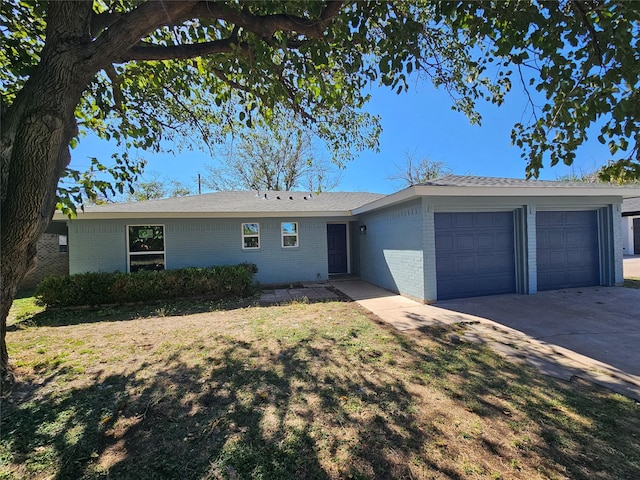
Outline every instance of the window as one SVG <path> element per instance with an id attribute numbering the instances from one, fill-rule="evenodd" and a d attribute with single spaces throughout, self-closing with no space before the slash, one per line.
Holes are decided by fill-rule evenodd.
<path id="1" fill-rule="evenodd" d="M 164 232 L 164 226 L 160 225 L 154 226 L 128 226 L 128 240 L 129 272 L 136 272 L 142 270 L 161 270 L 165 269 L 165 255 Z"/>
<path id="2" fill-rule="evenodd" d="M 286 248 L 294 247 L 298 247 L 298 222 L 286 222 L 281 224 L 282 236 L 282 246 Z"/>
<path id="3" fill-rule="evenodd" d="M 58 235 L 58 239 L 59 251 L 61 253 L 68 253 L 68 242 L 67 235 Z"/>
<path id="4" fill-rule="evenodd" d="M 242 249 L 260 249 L 259 223 L 242 223 Z"/>

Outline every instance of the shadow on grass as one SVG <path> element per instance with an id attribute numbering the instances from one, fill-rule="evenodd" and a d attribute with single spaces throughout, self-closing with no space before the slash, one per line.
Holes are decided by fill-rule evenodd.
<path id="1" fill-rule="evenodd" d="M 423 330 L 410 335 L 390 331 L 403 356 L 405 379 L 384 368 L 379 353 L 358 344 L 361 332 L 354 328 L 347 337 L 312 336 L 275 348 L 224 337 L 215 339 L 215 350 L 203 350 L 203 361 L 195 365 L 182 359 L 180 352 L 169 353 L 160 363 L 144 363 L 129 374 L 101 376 L 96 372 L 93 384 L 59 392 L 54 382 L 16 391 L 13 403 L 5 403 L 1 431 L 11 433 L 2 456 L 23 467 L 28 475 L 64 479 L 84 478 L 239 479 L 415 478 L 406 459 L 417 459 L 436 476 L 457 479 L 465 477 L 458 471 L 435 463 L 424 453 L 432 447 L 443 423 L 456 421 L 450 412 L 419 413 L 414 407 L 422 401 L 411 386 L 430 384 L 481 417 L 494 417 L 509 423 L 506 407 L 523 412 L 531 423 L 522 429 L 539 429 L 546 443 L 534 453 L 555 463 L 539 465 L 539 472 L 552 478 L 564 474 L 572 478 L 632 478 L 640 455 L 638 442 L 620 442 L 620 450 L 610 448 L 613 437 L 630 438 L 638 432 L 637 406 L 597 391 L 589 399 L 570 386 L 548 381 L 525 368 L 505 362 L 480 346 L 448 344 L 445 329 Z M 499 441 L 479 438 L 487 455 L 500 457 L 507 466 L 512 458 Z M 569 408 L 586 421 L 569 423 L 561 408 Z M 60 368 L 54 376 L 73 376 L 73 372 Z M 452 446 L 447 455 L 461 454 Z M 374 415 L 361 415 L 365 406 Z"/>
<path id="2" fill-rule="evenodd" d="M 616 479 L 637 477 L 640 458 L 640 443 L 627 440 L 636 438 L 640 429 L 639 404 L 633 400 L 620 396 L 598 386 L 560 381 L 541 375 L 533 368 L 508 361 L 490 351 L 488 347 L 465 344 L 453 349 L 448 340 L 450 328 L 421 328 L 409 339 L 403 334 L 395 334 L 409 356 L 416 359 L 413 370 L 426 372 L 432 383 L 451 397 L 463 403 L 466 409 L 480 416 L 502 419 L 516 432 L 530 429 L 527 423 L 532 422 L 545 443 L 541 446 L 525 445 L 529 440 L 526 434 L 518 449 L 534 451 L 543 459 L 551 459 L 570 478 L 597 478 Z M 420 337 L 435 339 L 443 346 L 436 357 L 424 357 L 424 352 L 420 347 Z M 486 442 L 487 454 L 507 455 L 503 444 Z M 558 472 L 541 464 L 537 470 L 549 478 L 557 478 Z M 518 419 L 514 412 L 524 413 L 525 418 Z"/>
<path id="3" fill-rule="evenodd" d="M 626 278 L 624 281 L 623 286 L 629 288 L 631 288 L 640 289 L 640 278 Z"/>
<path id="4" fill-rule="evenodd" d="M 225 310 L 230 310 L 257 305 L 257 296 L 243 299 L 231 299 L 222 301 L 198 300 L 182 300 L 167 302 L 151 302 L 132 305 L 108 305 L 83 308 L 53 308 L 45 310 L 7 327 L 7 331 L 15 331 L 22 327 L 21 322 L 25 325 L 38 327 L 45 326 L 51 327 L 76 325 L 103 322 L 128 321 L 141 318 L 179 316 Z"/>
<path id="5" fill-rule="evenodd" d="M 416 419 L 406 411 L 412 396 L 398 380 L 389 379 L 390 384 L 368 385 L 362 378 L 344 379 L 316 378 L 304 359 L 322 355 L 328 363 L 337 361 L 330 351 L 318 351 L 303 342 L 296 346 L 267 354 L 274 358 L 273 367 L 249 367 L 248 358 L 266 354 L 248 343 L 228 342 L 217 356 L 207 358 L 212 367 L 192 367 L 180 362 L 177 355 L 168 358 L 153 379 L 145 379 L 146 365 L 126 376 L 113 375 L 96 381 L 93 385 L 58 395 L 55 388 L 22 386 L 13 396 L 18 398 L 28 390 L 27 399 L 5 405 L 2 429 L 11 433 L 10 452 L 13 464 L 24 464 L 31 475 L 53 464 L 59 469 L 51 478 L 64 479 L 109 477 L 118 479 L 159 478 L 175 479 L 220 478 L 318 479 L 331 478 L 318 461 L 317 454 L 322 447 L 338 457 L 347 446 L 348 458 L 359 457 L 369 474 L 356 470 L 350 463 L 342 466 L 347 477 L 360 478 L 402 477 L 403 467 L 387 460 L 379 448 L 390 440 L 396 448 L 418 452 L 427 438 L 415 427 Z M 367 423 L 361 422 L 347 398 L 361 393 L 363 386 L 375 389 L 375 402 L 394 406 L 385 422 L 379 418 Z M 361 439 L 324 439 L 324 427 L 337 428 L 345 424 L 354 425 Z M 329 425 L 322 426 L 313 420 L 321 413 L 330 415 Z M 348 361 L 343 355 L 338 361 L 345 368 Z M 70 373 L 61 368 L 56 377 Z M 288 422 L 293 413 L 298 420 Z M 459 478 L 452 471 L 449 478 Z"/>

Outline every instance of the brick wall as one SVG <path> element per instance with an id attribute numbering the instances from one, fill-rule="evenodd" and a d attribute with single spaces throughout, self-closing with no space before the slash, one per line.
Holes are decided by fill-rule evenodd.
<path id="1" fill-rule="evenodd" d="M 59 239 L 60 235 L 51 233 L 44 233 L 38 241 L 36 246 L 37 250 L 36 267 L 26 276 L 21 284 L 20 288 L 33 288 L 47 276 L 69 275 L 69 258 L 68 253 L 60 251 Z"/>

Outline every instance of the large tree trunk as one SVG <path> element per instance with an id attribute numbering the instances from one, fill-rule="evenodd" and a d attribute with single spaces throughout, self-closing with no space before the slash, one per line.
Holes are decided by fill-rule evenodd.
<path id="1" fill-rule="evenodd" d="M 91 40 L 86 31 L 91 10 L 91 2 L 51 2 L 48 18 L 47 41 L 37 68 L 3 117 L 0 159 L 1 164 L 0 215 L 0 357 L 1 392 L 5 392 L 12 378 L 9 366 L 6 339 L 6 322 L 8 313 L 20 283 L 34 261 L 35 244 L 50 222 L 55 208 L 57 184 L 70 160 L 69 143 L 77 131 L 74 111 L 84 89 L 95 73 L 97 67 L 81 56 L 82 46 Z"/>

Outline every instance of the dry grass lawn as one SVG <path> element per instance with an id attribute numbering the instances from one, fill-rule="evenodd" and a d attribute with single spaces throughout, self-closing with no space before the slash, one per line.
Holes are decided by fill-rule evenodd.
<path id="1" fill-rule="evenodd" d="M 511 364 L 481 346 L 448 343 L 448 331 L 437 329 L 400 333 L 380 324 L 352 302 L 331 302 L 268 307 L 244 306 L 207 312 L 216 305 L 197 304 L 25 313 L 10 326 L 8 337 L 11 356 L 20 380 L 10 397 L 1 401 L 0 478 L 85 479 L 503 479 L 640 479 L 640 407 L 636 402 L 598 388 L 555 381 L 521 365 Z"/>

